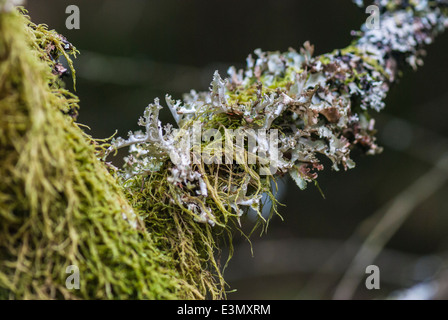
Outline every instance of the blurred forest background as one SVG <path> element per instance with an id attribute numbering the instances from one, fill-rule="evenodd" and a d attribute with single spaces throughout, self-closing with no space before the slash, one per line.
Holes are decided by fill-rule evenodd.
<path id="1" fill-rule="evenodd" d="M 356 156 L 357 167 L 347 172 L 334 172 L 328 164 L 318 180 L 326 198 L 313 186 L 302 192 L 287 178 L 280 182 L 279 200 L 287 206 L 279 208 L 284 221 L 275 216 L 269 226 L 267 235 L 252 235 L 253 257 L 248 243 L 243 237 L 235 236 L 235 255 L 225 272 L 228 283 L 237 291 L 228 295 L 228 299 L 327 299 L 334 298 L 379 299 L 395 297 L 404 298 L 448 298 L 448 200 L 448 170 L 436 165 L 448 148 L 447 31 L 429 47 L 424 66 L 417 71 L 407 70 L 399 85 L 393 88 L 386 101 L 386 109 L 376 116 L 379 142 L 384 148 L 383 154 L 376 156 Z M 321 0 L 317 1 L 281 0 L 259 1 L 237 0 L 126 0 L 28 0 L 26 6 L 34 22 L 45 23 L 67 37 L 82 53 L 74 62 L 77 73 L 77 93 L 81 100 L 80 122 L 91 127 L 89 133 L 97 138 L 110 137 L 117 129 L 120 136 L 138 128 L 137 121 L 147 104 L 159 96 L 163 104 L 166 92 L 177 98 L 191 89 L 207 90 L 215 69 L 224 77 L 229 66 L 244 67 L 247 55 L 257 48 L 285 51 L 290 47 L 297 49 L 307 40 L 314 44 L 316 55 L 347 46 L 351 41 L 350 31 L 359 29 L 368 16 L 348 0 Z M 381 290 L 367 290 L 364 284 L 366 278 L 365 267 L 370 264 L 376 264 L 381 269 Z M 71 4 L 78 5 L 81 15 L 81 30 L 67 30 L 65 8 Z M 379 253 L 375 260 L 371 250 L 364 250 L 354 264 L 352 260 L 383 214 L 384 218 L 372 237 Z M 174 122 L 168 108 L 162 110 L 162 122 Z"/>

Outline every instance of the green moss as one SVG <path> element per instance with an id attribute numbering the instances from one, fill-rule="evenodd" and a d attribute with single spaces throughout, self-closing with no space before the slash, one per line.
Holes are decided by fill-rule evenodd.
<path id="1" fill-rule="evenodd" d="M 237 200 L 245 181 L 249 180 L 248 187 L 253 195 L 268 194 L 274 204 L 272 212 L 276 211 L 276 200 L 272 193 L 270 177 L 261 178 L 256 170 L 256 166 L 248 165 L 229 164 L 197 165 L 196 169 L 200 172 L 206 184 L 210 196 L 203 200 L 195 194 L 190 191 L 188 185 L 174 185 L 168 180 L 170 163 L 168 162 L 156 171 L 150 173 L 146 176 L 137 176 L 124 182 L 129 200 L 133 207 L 144 213 L 145 228 L 149 231 L 155 240 L 158 248 L 165 252 L 174 260 L 178 262 L 177 268 L 180 272 L 181 276 L 196 287 L 199 296 L 208 296 L 214 299 L 226 297 L 225 289 L 226 285 L 222 273 L 224 266 L 221 265 L 220 250 L 223 246 L 228 246 L 230 253 L 225 263 L 229 261 L 233 253 L 232 236 L 234 230 L 239 230 L 240 222 L 240 215 L 231 208 Z M 202 223 L 197 212 L 188 205 L 194 204 L 210 212 L 212 216 L 213 226 L 208 223 Z M 203 149 L 208 146 L 204 142 Z"/>
<path id="2" fill-rule="evenodd" d="M 244 87 L 240 86 L 235 89 L 228 92 L 228 104 L 231 105 L 238 104 L 250 106 L 252 104 L 256 101 L 258 97 L 257 94 L 258 89 L 257 88 L 257 83 L 253 83 L 246 87 Z"/>
<path id="3" fill-rule="evenodd" d="M 226 296 L 219 248 L 227 244 L 232 252 L 231 240 L 233 227 L 237 225 L 239 217 L 231 208 L 232 201 L 228 197 L 249 175 L 254 178 L 248 186 L 257 193 L 270 191 L 269 182 L 260 178 L 250 166 L 242 166 L 238 168 L 208 166 L 199 168 L 213 197 L 199 205 L 209 208 L 214 215 L 215 227 L 198 223 L 198 216 L 188 205 L 189 194 L 187 185 L 181 199 L 177 187 L 168 182 L 169 169 L 164 162 L 150 175 L 136 177 L 125 182 L 111 175 L 99 158 L 108 144 L 85 135 L 67 111 L 78 106 L 78 98 L 62 87 L 62 82 L 52 73 L 55 57 L 63 55 L 62 38 L 45 27 L 33 25 L 26 17 L 17 13 L 2 16 L 0 27 L 0 56 L 5 58 L 0 63 L 0 110 L 5 116 L 0 121 L 0 173 L 5 182 L 0 188 L 0 298 L 25 299 L 94 299 L 173 299 L 177 298 L 200 299 L 207 297 L 218 299 Z M 80 290 L 70 290 L 65 287 L 66 269 L 70 265 L 77 265 L 80 271 Z M 227 121 L 223 125 L 238 128 L 241 124 L 241 116 L 215 118 L 208 123 L 210 127 L 219 127 L 220 121 Z M 223 185 L 232 186 L 233 191 L 226 193 L 220 191 Z M 224 179 L 223 171 L 233 172 L 231 179 Z M 50 57 L 47 50 L 48 46 L 58 48 Z"/>
<path id="4" fill-rule="evenodd" d="M 0 291 L 0 299 L 75 299 L 79 298 L 116 299 L 138 298 L 143 299 L 199 298 L 203 296 L 182 271 L 172 253 L 163 251 L 158 244 L 164 235 L 153 235 L 145 230 L 141 219 L 136 219 L 143 214 L 132 208 L 121 187 L 96 157 L 94 142 L 82 132 L 76 123 L 62 112 L 71 108 L 78 99 L 58 86 L 59 81 L 52 73 L 41 42 L 50 41 L 60 45 L 54 34 L 41 27 L 33 28 L 28 19 L 17 12 L 1 13 L 0 26 L 0 133 Z M 66 269 L 70 265 L 77 265 L 80 271 L 80 290 L 70 290 L 65 287 Z"/>

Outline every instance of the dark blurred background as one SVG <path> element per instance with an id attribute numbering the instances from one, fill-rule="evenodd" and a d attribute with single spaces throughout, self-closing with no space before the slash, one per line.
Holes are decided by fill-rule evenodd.
<path id="1" fill-rule="evenodd" d="M 448 195 L 447 170 L 437 170 L 436 163 L 448 149 L 448 117 L 447 64 L 448 32 L 429 47 L 424 66 L 416 72 L 408 70 L 398 86 L 393 88 L 386 101 L 388 107 L 377 117 L 378 139 L 385 151 L 379 156 L 356 156 L 356 168 L 347 172 L 334 172 L 328 167 L 317 179 L 327 199 L 313 186 L 302 192 L 288 179 L 280 181 L 279 200 L 287 206 L 279 208 L 284 221 L 274 216 L 267 233 L 260 237 L 257 231 L 252 237 L 253 257 L 248 242 L 239 236 L 235 237 L 236 254 L 224 274 L 230 286 L 238 291 L 229 294 L 228 299 L 331 299 L 337 290 L 345 298 L 365 299 L 398 297 L 403 298 L 446 298 L 446 265 L 448 253 Z M 228 66 L 244 67 L 246 56 L 255 49 L 286 51 L 290 46 L 297 49 L 308 39 L 315 47 L 317 55 L 347 46 L 351 41 L 350 31 L 358 29 L 368 16 L 348 0 L 321 0 L 317 1 L 281 0 L 260 1 L 236 0 L 219 1 L 215 0 L 82 0 L 28 0 L 26 7 L 35 23 L 45 23 L 67 37 L 82 53 L 75 62 L 77 73 L 77 93 L 81 100 L 80 122 L 91 127 L 90 134 L 98 138 L 109 137 L 118 129 L 118 135 L 126 136 L 127 131 L 137 129 L 137 120 L 147 104 L 160 96 L 162 103 L 167 92 L 177 99 L 190 89 L 207 90 L 215 69 L 225 76 Z M 373 262 L 366 258 L 360 261 L 379 266 L 381 272 L 381 290 L 367 290 L 365 286 L 365 266 L 353 267 L 352 259 L 382 214 L 391 217 L 404 213 L 404 223 L 388 234 L 391 238 Z M 78 5 L 81 15 L 80 30 L 67 30 L 65 8 L 71 4 Z M 340 281 L 350 265 L 354 272 L 348 279 L 359 281 L 356 292 Z M 161 118 L 163 122 L 174 122 L 168 109 L 163 109 Z M 394 203 L 400 210 L 387 210 Z"/>

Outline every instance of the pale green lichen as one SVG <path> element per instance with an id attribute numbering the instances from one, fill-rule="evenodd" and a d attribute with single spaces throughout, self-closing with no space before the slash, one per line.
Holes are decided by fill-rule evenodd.
<path id="1" fill-rule="evenodd" d="M 330 159 L 334 170 L 354 168 L 355 164 L 351 157 L 351 151 L 357 147 L 367 154 L 376 154 L 382 150 L 375 143 L 374 119 L 369 114 L 382 110 L 387 92 L 400 73 L 397 65 L 407 61 L 412 67 L 419 61 L 423 46 L 431 41 L 445 27 L 447 20 L 437 1 L 429 1 L 417 12 L 397 5 L 394 12 L 384 14 L 382 18 L 385 28 L 381 30 L 363 30 L 349 47 L 313 58 L 313 47 L 307 42 L 299 52 L 292 49 L 285 53 L 255 51 L 256 57 L 248 56 L 246 70 L 237 70 L 231 66 L 228 71 L 228 78 L 222 78 L 216 71 L 208 92 L 193 91 L 176 101 L 166 95 L 166 101 L 179 128 L 175 129 L 170 125 L 163 126 L 157 117 L 162 107 L 158 99 L 147 107 L 139 123 L 145 130 L 129 133 L 128 138 L 113 139 L 105 157 L 118 148 L 130 147 L 123 169 L 117 171 L 117 175 L 132 192 L 130 197 L 153 215 L 159 216 L 163 206 L 163 217 L 174 217 L 188 227 L 174 229 L 182 234 L 188 229 L 192 237 L 201 235 L 206 249 L 214 246 L 212 238 L 203 237 L 203 227 L 210 235 L 228 229 L 230 221 L 240 222 L 240 218 L 248 207 L 260 213 L 262 193 L 275 200 L 270 187 L 275 178 L 288 173 L 301 189 L 306 188 L 308 182 L 316 182 L 318 171 L 323 170 L 322 158 Z M 243 148 L 243 154 L 227 163 L 220 152 L 211 164 L 205 164 L 204 155 L 209 155 L 212 149 L 220 151 L 228 146 L 232 149 Z M 177 143 L 185 137 L 194 137 L 197 129 L 203 133 L 212 130 L 214 139 L 200 139 L 199 145 Z M 237 140 L 226 140 L 226 132 L 242 130 L 247 138 L 238 146 Z M 260 130 L 278 130 L 278 148 L 272 148 L 265 132 Z M 275 170 L 263 175 L 263 160 L 267 160 Z M 188 248 L 178 248 L 179 255 L 187 257 Z M 250 139 L 257 141 L 257 147 L 250 150 Z M 249 165 L 247 160 L 253 155 L 258 161 Z M 216 261 L 211 259 L 209 263 L 219 273 Z M 162 190 L 157 197 L 153 195 L 154 190 Z M 264 148 L 263 157 L 258 153 Z M 141 196 L 149 191 L 149 196 Z"/>

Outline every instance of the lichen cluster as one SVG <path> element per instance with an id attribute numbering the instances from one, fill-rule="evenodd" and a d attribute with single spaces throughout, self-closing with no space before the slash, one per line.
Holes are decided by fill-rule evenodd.
<path id="1" fill-rule="evenodd" d="M 313 47 L 308 43 L 298 52 L 292 49 L 284 53 L 255 50 L 256 57 L 248 56 L 246 70 L 237 70 L 232 66 L 228 71 L 228 78 L 223 79 L 216 71 L 208 92 L 191 91 L 183 100 L 174 101 L 170 96 L 166 96 L 166 101 L 181 131 L 175 130 L 169 125 L 163 127 L 157 117 L 161 107 L 158 99 L 147 107 L 139 123 L 145 130 L 129 134 L 127 139 L 120 138 L 114 139 L 106 155 L 115 149 L 131 146 L 123 171 L 118 173 L 129 187 L 138 188 L 141 178 L 162 172 L 167 173 L 166 181 L 171 184 L 175 203 L 198 221 L 214 225 L 224 222 L 216 213 L 222 214 L 225 221 L 232 216 L 238 217 L 245 211 L 240 208 L 249 206 L 260 212 L 260 192 L 266 192 L 271 196 L 269 184 L 277 176 L 289 173 L 302 190 L 310 182 L 315 181 L 318 171 L 323 170 L 323 158 L 329 158 L 334 170 L 354 168 L 355 164 L 350 154 L 355 147 L 370 155 L 382 150 L 375 143 L 374 121 L 371 114 L 384 108 L 384 101 L 391 84 L 396 82 L 402 64 L 406 63 L 415 68 L 421 61 L 423 46 L 429 44 L 437 34 L 443 30 L 447 22 L 443 1 L 395 1 L 393 7 L 387 2 L 387 12 L 382 5 L 381 29 L 371 30 L 365 27 L 349 47 L 313 58 Z M 202 131 L 214 129 L 219 131 L 212 141 L 201 140 L 200 154 L 209 148 L 231 144 L 232 149 L 238 148 L 235 141 L 225 140 L 226 130 L 243 129 L 251 139 L 258 141 L 258 147 L 246 153 L 245 158 L 257 154 L 262 146 L 268 146 L 264 152 L 266 158 L 276 160 L 270 165 L 276 169 L 270 176 L 260 177 L 260 164 L 249 165 L 216 159 L 215 165 L 206 166 L 193 163 L 195 148 L 181 148 L 176 142 L 184 136 L 195 136 L 195 123 L 200 123 Z M 279 129 L 278 148 L 270 148 L 265 134 L 261 135 L 256 132 L 261 129 L 268 130 Z M 181 160 L 173 163 L 172 154 Z M 232 172 L 240 173 L 236 177 Z"/>
<path id="2" fill-rule="evenodd" d="M 158 99 L 147 107 L 139 123 L 145 130 L 129 133 L 128 138 L 114 138 L 104 158 L 117 149 L 129 146 L 129 153 L 121 170 L 117 170 L 117 176 L 128 189 L 131 201 L 148 212 L 147 224 L 151 230 L 156 216 L 179 221 L 172 236 L 178 233 L 184 238 L 203 237 L 206 250 L 213 248 L 213 237 L 204 237 L 203 228 L 211 235 L 227 229 L 231 222 L 237 226 L 243 213 L 250 208 L 260 213 L 263 205 L 260 200 L 263 193 L 273 200 L 272 212 L 276 212 L 276 203 L 270 187 L 276 178 L 288 173 L 302 190 L 311 182 L 315 182 L 327 159 L 334 170 L 354 168 L 355 163 L 351 157 L 352 150 L 356 148 L 367 154 L 376 154 L 382 150 L 375 142 L 374 120 L 371 114 L 384 108 L 384 101 L 391 85 L 396 82 L 403 65 L 408 64 L 415 68 L 420 63 L 424 45 L 430 44 L 434 37 L 445 28 L 447 22 L 445 8 L 440 1 L 397 2 L 386 11 L 382 6 L 382 28 L 378 30 L 363 29 L 349 47 L 313 58 L 313 47 L 308 42 L 298 52 L 292 48 L 286 53 L 255 51 L 255 56 L 249 56 L 245 70 L 229 69 L 225 80 L 216 71 L 208 92 L 192 91 L 176 102 L 168 94 L 165 99 L 179 128 L 175 129 L 170 125 L 163 126 L 158 118 L 161 107 Z M 209 149 L 220 150 L 229 146 L 231 150 L 243 149 L 242 162 L 234 158 L 229 162 L 221 154 L 207 165 L 201 155 L 210 154 Z M 199 146 L 179 143 L 183 138 L 195 136 L 198 122 L 203 133 L 214 129 L 213 139 L 201 137 Z M 227 131 L 243 130 L 247 137 L 242 144 L 227 138 Z M 278 130 L 278 136 L 272 149 L 265 130 Z M 182 258 L 191 259 L 191 251 L 181 246 L 175 249 Z M 275 171 L 263 175 L 263 160 L 269 160 Z M 251 149 L 248 144 L 250 139 L 257 141 L 257 146 Z M 218 264 L 210 257 L 209 265 L 216 268 Z M 246 161 L 252 156 L 258 160 L 254 163 Z M 165 232 L 162 225 L 157 232 Z"/>

